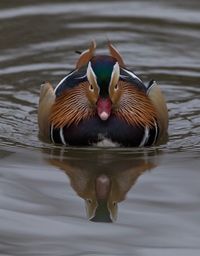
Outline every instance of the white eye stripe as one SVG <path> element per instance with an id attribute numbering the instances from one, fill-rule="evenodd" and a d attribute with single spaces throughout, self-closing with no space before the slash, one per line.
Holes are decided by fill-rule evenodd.
<path id="1" fill-rule="evenodd" d="M 88 65 L 86 73 L 87 77 L 87 78 L 89 82 L 93 87 L 94 90 L 94 87 L 97 87 L 98 91 L 100 91 L 100 89 L 97 83 L 97 78 L 95 74 L 93 68 L 92 70 L 91 62 L 89 62 Z"/>
<path id="2" fill-rule="evenodd" d="M 97 79 L 95 74 L 92 68 L 91 63 L 90 61 L 88 64 L 88 65 L 86 73 L 88 81 L 91 83 L 89 84 L 93 84 L 93 81 L 95 81 L 97 85 Z"/>
<path id="3" fill-rule="evenodd" d="M 110 81 L 109 85 L 109 89 L 110 91 L 110 87 L 113 85 L 115 86 L 117 83 L 119 79 L 120 75 L 120 68 L 118 63 L 117 61 L 113 67 L 113 71 L 112 72 Z"/>

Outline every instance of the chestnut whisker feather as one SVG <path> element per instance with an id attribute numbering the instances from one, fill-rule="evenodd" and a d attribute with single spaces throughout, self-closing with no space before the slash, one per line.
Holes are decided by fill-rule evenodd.
<path id="1" fill-rule="evenodd" d="M 154 106 L 151 101 L 143 91 L 141 91 L 132 85 L 126 82 L 120 80 L 119 85 L 121 86 L 122 94 L 120 100 L 118 104 L 118 108 L 115 111 L 115 115 L 122 119 L 126 122 L 131 125 L 135 125 L 143 127 L 154 127 L 155 121 L 157 118 L 156 111 Z"/>
<path id="2" fill-rule="evenodd" d="M 89 107 L 86 96 L 85 91 L 86 86 L 88 86 L 88 82 L 85 82 L 72 89 L 67 89 L 61 96 L 56 99 L 54 104 L 53 104 L 51 113 L 50 117 L 50 121 L 55 128 L 60 128 L 65 126 L 69 127 L 73 123 L 77 125 L 80 121 L 88 118 L 93 115 L 93 110 Z"/>

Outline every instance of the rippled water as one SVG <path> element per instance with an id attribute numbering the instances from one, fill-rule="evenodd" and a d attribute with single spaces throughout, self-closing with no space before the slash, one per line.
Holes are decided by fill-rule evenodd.
<path id="1" fill-rule="evenodd" d="M 199 54 L 200 50 L 200 1 L 105 1 L 58 1 L 43 0 L 39 2 L 22 0 L 17 3 L 9 1 L 0 2 L 0 157 L 0 255 L 149 255 L 200 255 L 200 204 L 199 200 L 200 192 L 199 184 L 200 176 L 200 96 L 199 80 L 200 62 Z M 105 44 L 108 37 L 121 52 L 127 65 L 146 82 L 154 78 L 161 86 L 167 98 L 170 119 L 169 128 L 169 139 L 166 145 L 148 149 L 83 149 L 73 148 L 69 149 L 45 143 L 38 139 L 37 108 L 41 81 L 50 80 L 55 85 L 74 67 L 77 57 L 74 51 L 86 49 L 92 39 L 96 39 L 99 53 L 106 52 Z M 95 192 L 95 180 L 103 174 L 107 174 L 112 184 L 108 208 L 101 204 L 93 222 L 88 221 L 98 204 Z M 94 221 L 108 221 L 110 210 L 117 220 L 113 223 L 98 223 Z"/>

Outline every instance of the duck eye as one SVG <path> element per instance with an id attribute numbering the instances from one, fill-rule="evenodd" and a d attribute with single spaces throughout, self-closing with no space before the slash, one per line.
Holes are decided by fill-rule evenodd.
<path id="1" fill-rule="evenodd" d="M 89 90 L 92 92 L 94 92 L 94 88 L 93 85 L 90 84 L 89 86 Z"/>
<path id="2" fill-rule="evenodd" d="M 114 90 L 117 91 L 119 87 L 118 88 L 118 84 L 117 84 L 114 86 Z"/>
<path id="3" fill-rule="evenodd" d="M 89 204 L 93 203 L 92 202 L 92 200 L 90 199 L 86 199 Z"/>

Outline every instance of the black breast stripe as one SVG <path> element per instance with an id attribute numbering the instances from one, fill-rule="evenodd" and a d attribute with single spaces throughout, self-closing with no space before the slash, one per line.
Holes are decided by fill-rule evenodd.
<path id="1" fill-rule="evenodd" d="M 86 71 L 86 67 L 80 68 L 82 69 L 72 71 L 71 73 L 61 80 L 59 84 L 57 86 L 55 90 L 56 97 L 59 97 L 62 93 L 64 91 L 67 89 L 72 88 L 81 83 L 87 81 Z"/>
<path id="2" fill-rule="evenodd" d="M 157 123 L 155 120 L 155 124 L 154 128 L 150 129 L 149 132 L 149 137 L 144 146 L 150 146 L 155 144 L 157 140 L 159 133 L 159 128 Z"/>

